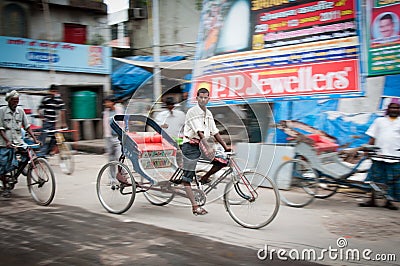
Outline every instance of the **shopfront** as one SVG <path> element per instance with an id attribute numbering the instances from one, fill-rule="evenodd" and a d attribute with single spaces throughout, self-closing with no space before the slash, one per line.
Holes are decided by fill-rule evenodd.
<path id="1" fill-rule="evenodd" d="M 80 108 L 76 105 L 74 106 L 72 101 L 74 93 L 82 91 L 86 92 L 88 91 L 95 94 L 94 113 L 90 119 L 96 121 L 101 120 L 102 102 L 103 95 L 111 90 L 110 85 L 109 76 L 111 72 L 111 51 L 109 47 L 96 46 L 57 42 L 50 42 L 46 41 L 22 38 L 0 36 L 0 49 L 8 52 L 0 54 L 0 86 L 3 94 L 14 89 L 22 92 L 20 104 L 25 108 L 31 110 L 35 113 L 41 99 L 45 94 L 51 84 L 55 84 L 59 87 L 61 95 L 66 104 L 69 127 L 73 128 L 72 121 L 75 112 L 74 108 Z M 81 131 L 78 138 L 101 138 L 101 132 L 96 131 L 88 135 Z M 96 125 L 100 123 L 92 122 Z M 89 113 L 93 113 L 92 109 Z"/>

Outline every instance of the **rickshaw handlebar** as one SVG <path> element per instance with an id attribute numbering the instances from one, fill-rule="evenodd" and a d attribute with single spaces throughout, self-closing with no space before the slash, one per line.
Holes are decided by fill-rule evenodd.
<path id="1" fill-rule="evenodd" d="M 14 144 L 10 145 L 14 148 L 36 148 L 40 147 L 40 144 L 39 143 L 36 143 L 32 144 L 17 144 L 19 145 Z"/>
<path id="2" fill-rule="evenodd" d="M 68 127 L 64 128 L 51 130 L 45 130 L 42 132 L 46 133 L 50 133 L 61 132 L 68 130 Z"/>
<path id="3" fill-rule="evenodd" d="M 374 158 L 387 159 L 392 160 L 396 160 L 400 161 L 400 156 L 382 155 L 376 153 L 381 149 L 379 147 L 372 145 L 363 145 L 360 150 L 366 152 L 368 152 L 370 157 Z M 397 151 L 400 151 L 400 149 L 397 149 Z"/>

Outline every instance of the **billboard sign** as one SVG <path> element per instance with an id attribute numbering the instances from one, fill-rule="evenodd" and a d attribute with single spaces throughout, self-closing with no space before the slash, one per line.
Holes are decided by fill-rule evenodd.
<path id="1" fill-rule="evenodd" d="M 387 1 L 371 0 L 367 0 L 367 29 L 368 59 L 368 74 L 372 76 L 394 74 L 400 73 L 400 4 L 400 0 Z"/>
<path id="2" fill-rule="evenodd" d="M 282 0 L 273 1 L 225 0 L 210 0 L 204 2 L 199 37 L 199 47 L 196 55 L 198 60 L 194 70 L 194 85 L 191 93 L 195 93 L 200 86 L 208 88 L 211 96 L 210 103 L 215 104 L 249 102 L 266 102 L 278 100 L 309 99 L 355 97 L 363 95 L 362 85 L 365 80 L 360 62 L 360 45 L 359 33 L 360 23 L 357 18 L 359 4 L 357 0 L 335 1 L 302 0 L 298 1 Z"/>

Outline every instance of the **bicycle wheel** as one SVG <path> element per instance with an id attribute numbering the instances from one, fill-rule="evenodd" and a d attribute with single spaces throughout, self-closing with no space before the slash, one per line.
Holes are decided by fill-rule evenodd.
<path id="1" fill-rule="evenodd" d="M 339 188 L 339 185 L 334 183 L 335 181 L 332 177 L 326 176 L 322 174 L 320 174 L 319 181 L 320 183 L 318 191 L 316 195 L 315 194 L 315 198 L 324 199 L 328 198 L 336 194 Z M 357 169 L 357 170 L 354 174 L 364 173 L 366 174 L 370 168 L 372 164 L 372 163 L 371 159 L 364 157 L 357 161 L 353 161 L 351 168 Z"/>
<path id="2" fill-rule="evenodd" d="M 275 175 L 274 180 L 279 189 L 280 195 L 281 200 L 287 205 L 293 207 L 303 207 L 311 203 L 314 199 L 314 197 L 317 193 L 319 183 L 318 182 L 318 176 L 316 172 L 308 163 L 303 160 L 299 159 L 292 159 L 281 164 L 276 171 Z"/>
<path id="3" fill-rule="evenodd" d="M 71 147 L 70 144 L 66 143 L 61 143 L 63 144 L 58 145 L 59 155 L 59 164 L 61 169 L 64 174 L 68 174 L 69 175 L 73 173 L 74 169 L 74 158 L 71 151 Z"/>
<path id="4" fill-rule="evenodd" d="M 147 179 L 141 177 L 141 182 L 150 186 L 149 190 L 144 191 L 144 195 L 147 200 L 152 204 L 158 206 L 162 206 L 166 205 L 172 201 L 175 195 L 175 191 L 173 187 L 172 188 L 172 183 L 168 181 L 164 181 L 160 182 L 156 186 L 152 186 Z"/>
<path id="5" fill-rule="evenodd" d="M 325 199 L 330 197 L 334 195 L 337 191 L 339 187 L 338 185 L 331 182 L 329 177 L 320 176 L 319 179 L 319 184 L 318 189 L 314 197 L 320 199 Z"/>
<path id="6" fill-rule="evenodd" d="M 224 195 L 224 204 L 227 211 L 234 221 L 246 228 L 257 229 L 265 226 L 272 222 L 277 215 L 280 205 L 279 192 L 273 181 L 268 177 L 256 172 L 250 171 L 246 171 L 240 176 L 236 176 L 226 185 Z"/>
<path id="7" fill-rule="evenodd" d="M 52 201 L 55 195 L 55 190 L 56 188 L 54 172 L 48 163 L 44 158 L 35 158 L 29 167 L 27 174 L 27 183 L 29 191 L 34 200 L 40 205 L 45 206 L 49 205 Z"/>
<path id="8" fill-rule="evenodd" d="M 134 201 L 136 193 L 136 186 L 134 178 L 131 172 L 128 167 L 124 164 L 116 161 L 112 161 L 103 166 L 98 174 L 96 187 L 97 195 L 102 205 L 108 212 L 116 214 L 121 214 L 127 211 L 132 205 Z"/>

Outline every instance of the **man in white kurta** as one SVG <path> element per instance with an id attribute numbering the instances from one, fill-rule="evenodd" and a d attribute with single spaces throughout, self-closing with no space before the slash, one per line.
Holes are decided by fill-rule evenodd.
<path id="1" fill-rule="evenodd" d="M 185 113 L 175 108 L 175 102 L 172 96 L 166 99 L 166 105 L 168 110 L 163 111 L 157 114 L 155 121 L 168 133 L 166 134 L 170 135 L 179 145 L 180 143 L 179 139 L 183 138 L 183 129 L 185 121 Z"/>
<path id="2" fill-rule="evenodd" d="M 373 181 L 379 183 L 385 183 L 388 187 L 387 193 L 397 202 L 400 198 L 400 120 L 400 103 L 399 99 L 394 98 L 388 106 L 386 117 L 380 117 L 376 119 L 367 131 L 366 134 L 371 137 L 369 144 L 378 146 L 380 149 L 378 153 L 385 156 L 390 156 L 399 158 L 398 160 L 389 158 L 373 158 L 373 163 L 366 179 L 368 181 Z M 374 194 L 372 191 L 372 197 L 369 201 L 358 204 L 362 207 L 371 207 L 376 206 L 375 201 Z M 393 210 L 399 209 L 389 199 L 383 207 Z"/>

